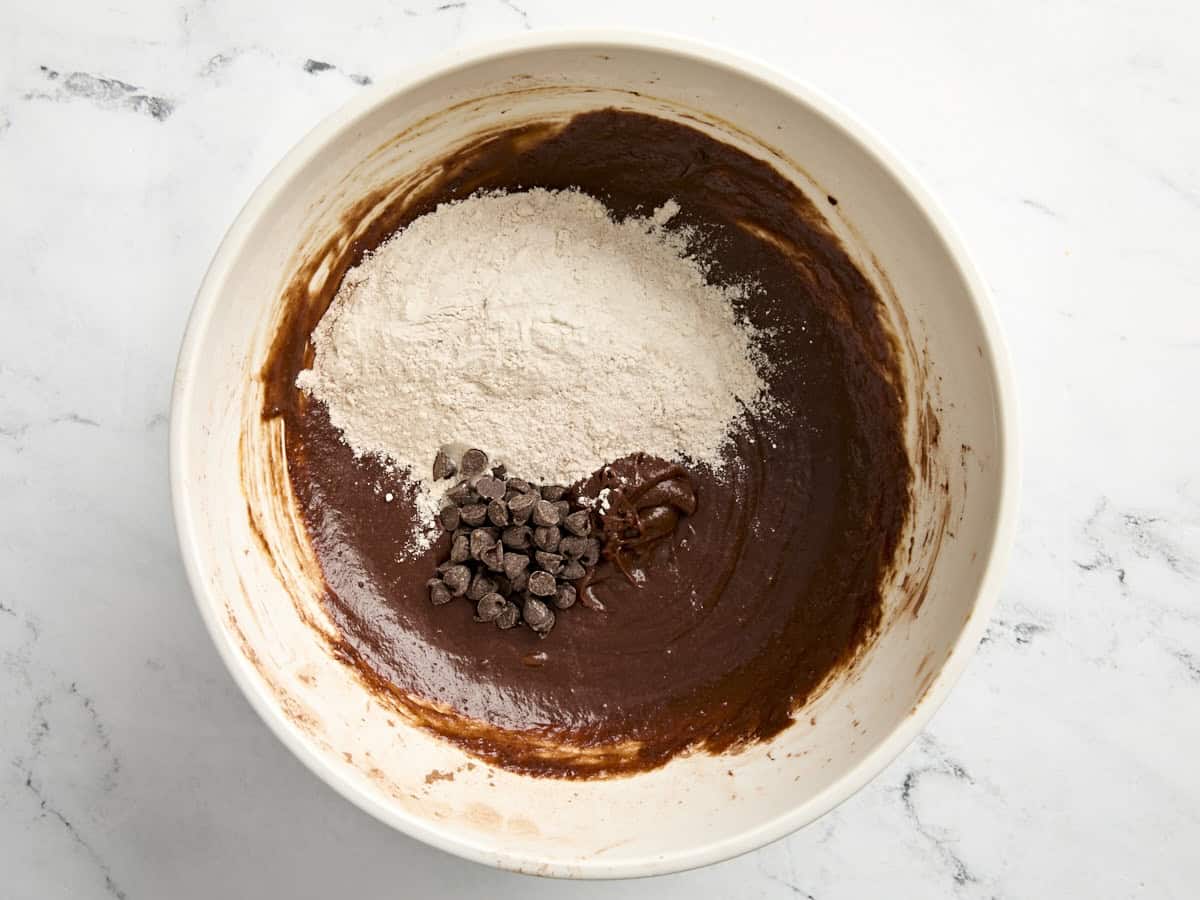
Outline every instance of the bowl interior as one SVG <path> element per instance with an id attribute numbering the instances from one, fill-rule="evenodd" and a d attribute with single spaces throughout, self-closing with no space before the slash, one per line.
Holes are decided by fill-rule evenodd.
<path id="1" fill-rule="evenodd" d="M 1009 485 L 995 338 L 975 289 L 952 248 L 903 179 L 825 105 L 749 68 L 662 41 L 556 39 L 480 54 L 400 87 L 380 86 L 310 135 L 273 173 L 232 227 L 203 286 L 181 356 L 172 425 L 172 472 L 182 548 L 202 611 L 231 669 L 264 718 L 316 773 L 362 807 L 408 833 L 473 859 L 530 872 L 574 876 L 647 874 L 698 865 L 752 848 L 818 816 L 862 784 L 913 737 L 979 638 Z M 334 659 L 321 633 L 332 629 L 319 603 L 314 565 L 288 502 L 279 424 L 260 421 L 261 386 L 256 377 L 280 317 L 282 291 L 302 263 L 309 262 L 362 198 L 396 183 L 482 130 L 615 106 L 685 121 L 774 164 L 811 197 L 881 294 L 905 355 L 909 445 L 916 474 L 914 511 L 878 638 L 852 667 L 836 675 L 776 740 L 727 756 L 691 755 L 645 775 L 598 781 L 532 779 L 497 770 L 408 725 L 364 690 L 352 672 Z"/>

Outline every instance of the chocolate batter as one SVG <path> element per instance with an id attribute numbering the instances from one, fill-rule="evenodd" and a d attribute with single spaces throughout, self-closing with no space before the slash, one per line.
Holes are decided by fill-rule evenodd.
<path id="1" fill-rule="evenodd" d="M 490 136 L 446 160 L 439 176 L 389 209 L 364 237 L 343 250 L 320 296 L 304 294 L 311 270 L 298 272 L 291 308 L 263 373 L 268 388 L 264 415 L 284 417 L 289 474 L 327 584 L 326 606 L 342 633 L 337 651 L 399 710 L 478 755 L 518 771 L 582 778 L 652 768 L 689 748 L 715 753 L 776 735 L 829 672 L 849 659 L 879 624 L 882 584 L 907 514 L 911 471 L 903 440 L 904 407 L 895 341 L 881 321 L 881 301 L 806 198 L 770 166 L 691 128 L 644 115 L 608 110 L 578 116 L 565 126 L 529 126 Z M 506 632 L 473 623 L 471 603 L 429 604 L 425 583 L 448 551 L 444 541 L 423 559 L 400 561 L 413 516 L 410 496 L 401 488 L 389 504 L 375 486 L 397 483 L 377 462 L 355 460 L 319 403 L 310 402 L 292 386 L 310 356 L 308 335 L 335 294 L 344 271 L 395 230 L 440 203 L 486 188 L 579 188 L 603 201 L 618 217 L 648 212 L 672 197 L 680 203 L 682 224 L 697 228 L 715 280 L 750 279 L 763 288 L 745 301 L 744 313 L 766 336 L 770 391 L 781 404 L 780 415 L 750 419 L 724 472 L 691 469 L 699 504 L 650 555 L 644 585 L 611 577 L 593 587 L 603 611 L 576 603 L 544 641 L 525 628 Z"/>

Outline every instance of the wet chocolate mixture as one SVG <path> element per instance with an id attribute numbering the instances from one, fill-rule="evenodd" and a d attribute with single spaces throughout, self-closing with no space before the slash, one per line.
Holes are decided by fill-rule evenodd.
<path id="1" fill-rule="evenodd" d="M 829 672 L 849 660 L 880 621 L 881 585 L 907 515 L 910 468 L 902 437 L 903 409 L 896 344 L 881 320 L 881 301 L 805 197 L 770 166 L 691 128 L 644 115 L 609 110 L 580 115 L 564 127 L 532 126 L 490 136 L 446 161 L 439 175 L 343 251 L 321 296 L 296 300 L 265 369 L 266 417 L 284 416 L 289 474 L 327 584 L 327 608 L 343 634 L 337 650 L 374 687 L 412 717 L 476 754 L 518 771 L 572 778 L 649 769 L 688 749 L 718 752 L 776 735 Z M 355 460 L 319 403 L 309 402 L 292 384 L 309 357 L 308 334 L 334 295 L 345 269 L 397 228 L 440 203 L 483 189 L 578 188 L 602 200 L 618 217 L 647 213 L 673 197 L 682 207 L 681 223 L 694 228 L 717 281 L 749 279 L 762 287 L 744 302 L 744 313 L 766 336 L 770 388 L 783 413 L 751 421 L 735 442 L 730 465 L 721 473 L 690 469 L 698 504 L 670 534 L 644 549 L 645 583 L 610 576 L 593 588 L 604 609 L 581 603 L 561 612 L 555 630 L 544 640 L 525 627 L 504 631 L 472 622 L 473 604 L 462 600 L 433 607 L 425 584 L 448 551 L 445 537 L 425 558 L 403 559 L 413 514 L 409 496 L 377 462 Z M 637 460 L 613 461 L 617 476 L 633 477 Z M 376 487 L 382 483 L 397 493 L 390 504 Z M 296 275 L 297 292 L 308 284 L 308 270 Z"/>

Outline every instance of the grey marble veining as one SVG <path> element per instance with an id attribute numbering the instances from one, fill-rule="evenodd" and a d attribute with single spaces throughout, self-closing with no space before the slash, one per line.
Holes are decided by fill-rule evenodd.
<path id="1" fill-rule="evenodd" d="M 152 898 L 385 896 L 606 897 L 1197 897 L 1200 887 L 1200 462 L 1200 270 L 1195 244 L 1200 234 L 1200 9 L 1193 2 L 1008 4 L 944 1 L 912 8 L 889 4 L 451 2 L 120 0 L 108 5 L 20 0 L 0 12 L 0 303 L 0 897 Z M 925 734 L 869 787 L 811 827 L 750 855 L 705 870 L 630 884 L 560 884 L 494 872 L 424 847 L 367 818 L 307 773 L 258 721 L 222 667 L 199 620 L 179 566 L 166 489 L 166 418 L 172 366 L 192 297 L 223 231 L 268 168 L 316 121 L 372 81 L 473 39 L 556 25 L 617 25 L 684 32 L 757 56 L 833 95 L 898 149 L 948 208 L 994 293 L 1020 380 L 1025 484 L 1019 536 L 1000 607 L 966 676 Z"/>

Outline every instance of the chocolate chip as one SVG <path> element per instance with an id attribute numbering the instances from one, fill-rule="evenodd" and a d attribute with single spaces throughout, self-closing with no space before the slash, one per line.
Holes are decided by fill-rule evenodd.
<path id="1" fill-rule="evenodd" d="M 486 594 L 496 592 L 498 585 L 496 579 L 483 573 L 480 573 L 475 575 L 468 588 L 465 593 L 468 600 L 477 601 Z"/>
<path id="2" fill-rule="evenodd" d="M 546 485 L 541 487 L 540 491 L 542 498 L 548 501 L 554 502 L 562 499 L 567 491 L 566 487 L 555 485 Z"/>
<path id="3" fill-rule="evenodd" d="M 553 552 L 558 549 L 560 541 L 560 534 L 559 529 L 555 526 L 541 526 L 533 530 L 533 542 L 536 547 L 542 550 Z"/>
<path id="4" fill-rule="evenodd" d="M 529 575 L 528 589 L 531 594 L 541 597 L 552 596 L 555 592 L 556 588 L 556 584 L 554 576 L 548 572 L 540 571 L 535 571 Z"/>
<path id="5" fill-rule="evenodd" d="M 554 505 L 559 514 L 560 522 L 566 518 L 571 512 L 571 506 L 570 502 L 564 499 L 565 500 L 554 501 Z"/>
<path id="6" fill-rule="evenodd" d="M 557 525 L 560 520 L 560 513 L 553 502 L 544 499 L 536 502 L 533 508 L 532 518 L 535 525 L 544 526 L 552 526 Z"/>
<path id="7" fill-rule="evenodd" d="M 532 630 L 543 635 L 547 633 L 553 628 L 555 620 L 554 614 L 544 602 L 534 597 L 529 597 L 523 602 L 522 617 Z"/>
<path id="8" fill-rule="evenodd" d="M 507 472 L 506 466 L 502 463 L 495 465 L 492 469 L 492 474 L 494 478 L 502 479 L 506 476 Z"/>
<path id="9" fill-rule="evenodd" d="M 470 539 L 470 553 L 473 558 L 479 559 L 483 551 L 495 545 L 497 540 L 485 529 L 479 528 L 472 532 Z"/>
<path id="10" fill-rule="evenodd" d="M 579 559 L 587 551 L 588 541 L 585 537 L 567 535 L 560 540 L 558 550 L 565 556 L 570 559 Z"/>
<path id="11" fill-rule="evenodd" d="M 471 526 L 478 526 L 483 524 L 487 517 L 487 506 L 479 503 L 474 503 L 461 507 L 461 513 L 462 521 Z"/>
<path id="12" fill-rule="evenodd" d="M 563 557 L 558 554 L 539 550 L 534 553 L 534 558 L 537 564 L 540 569 L 553 575 L 557 575 L 563 565 Z"/>
<path id="13" fill-rule="evenodd" d="M 443 574 L 455 564 L 455 561 L 447 560 L 436 566 L 436 571 L 439 575 Z"/>
<path id="14" fill-rule="evenodd" d="M 465 594 L 471 584 L 471 571 L 466 565 L 456 564 L 447 568 L 443 575 L 443 580 L 446 586 L 454 596 L 461 596 Z"/>
<path id="15" fill-rule="evenodd" d="M 479 554 L 479 561 L 492 571 L 499 571 L 503 570 L 504 552 L 503 547 L 499 542 L 495 542 Z"/>
<path id="16" fill-rule="evenodd" d="M 499 479 L 488 476 L 483 476 L 476 483 L 475 488 L 480 496 L 489 500 L 499 499 L 504 497 L 506 492 L 505 482 Z"/>
<path id="17" fill-rule="evenodd" d="M 532 535 L 531 529 L 523 525 L 515 525 L 505 528 L 501 534 L 501 540 L 506 547 L 516 550 L 526 549 L 530 546 Z"/>
<path id="18" fill-rule="evenodd" d="M 504 500 L 500 499 L 492 499 L 487 506 L 487 512 L 488 518 L 496 527 L 503 527 L 508 525 L 509 521 L 508 507 Z"/>
<path id="19" fill-rule="evenodd" d="M 465 481 L 457 484 L 451 488 L 446 492 L 446 496 L 451 502 L 461 506 L 471 503 L 477 499 L 477 495 L 473 488 Z"/>
<path id="20" fill-rule="evenodd" d="M 527 569 L 529 564 L 529 558 L 523 554 L 517 553 L 506 553 L 503 559 L 503 570 L 505 575 L 510 579 L 514 579 Z"/>
<path id="21" fill-rule="evenodd" d="M 526 589 L 528 582 L 529 575 L 528 571 L 523 570 L 515 576 L 510 578 L 510 588 L 512 593 L 520 593 Z"/>
<path id="22" fill-rule="evenodd" d="M 511 582 L 505 575 L 498 573 L 493 576 L 497 584 L 496 592 L 506 597 L 512 593 Z"/>
<path id="23" fill-rule="evenodd" d="M 520 611 L 515 604 L 509 601 L 497 617 L 495 621 L 498 628 L 503 629 L 509 629 L 513 627 L 518 623 L 520 616 Z"/>
<path id="24" fill-rule="evenodd" d="M 450 560 L 454 563 L 462 563 L 470 558 L 470 537 L 466 534 L 459 534 L 453 538 L 450 554 Z"/>
<path id="25" fill-rule="evenodd" d="M 488 457 L 484 451 L 477 449 L 469 449 L 463 454 L 460 465 L 460 470 L 464 478 L 471 478 L 485 473 L 488 468 Z"/>
<path id="26" fill-rule="evenodd" d="M 599 561 L 601 554 L 601 547 L 600 540 L 596 538 L 589 538 L 584 552 L 580 559 L 583 565 L 587 567 L 595 566 Z"/>
<path id="27" fill-rule="evenodd" d="M 582 564 L 576 560 L 569 560 L 564 565 L 562 569 L 558 574 L 559 578 L 565 581 L 576 581 L 585 576 L 586 570 Z"/>
<path id="28" fill-rule="evenodd" d="M 479 599 L 476 609 L 476 621 L 486 622 L 493 621 L 499 617 L 509 603 L 499 593 L 487 593 Z"/>
<path id="29" fill-rule="evenodd" d="M 448 531 L 453 531 L 459 527 L 461 518 L 461 512 L 458 507 L 451 505 L 442 509 L 440 515 L 440 520 L 444 529 Z"/>
<path id="30" fill-rule="evenodd" d="M 532 493 L 526 493 L 510 499 L 507 502 L 512 521 L 517 524 L 523 524 L 529 520 L 538 501 L 537 495 Z"/>
<path id="31" fill-rule="evenodd" d="M 564 517 L 563 522 L 563 527 L 570 533 L 579 537 L 586 537 L 591 529 L 591 513 L 585 509 L 581 509 Z"/>
<path id="32" fill-rule="evenodd" d="M 438 606 L 442 605 L 450 601 L 453 597 L 451 591 L 443 581 L 438 579 L 431 579 L 428 583 L 430 590 L 430 598 L 433 605 Z"/>
<path id="33" fill-rule="evenodd" d="M 553 601 L 555 607 L 559 609 L 567 609 L 574 605 L 577 598 L 577 594 L 576 590 L 572 585 L 559 585 L 556 591 Z"/>
<path id="34" fill-rule="evenodd" d="M 433 464 L 432 473 L 435 480 L 441 480 L 452 477 L 455 474 L 456 468 L 454 464 L 444 452 L 439 450 L 435 456 Z"/>
<path id="35" fill-rule="evenodd" d="M 520 493 L 529 493 L 532 489 L 530 483 L 522 479 L 514 478 L 507 479 L 507 488 L 510 490 L 514 490 Z"/>

